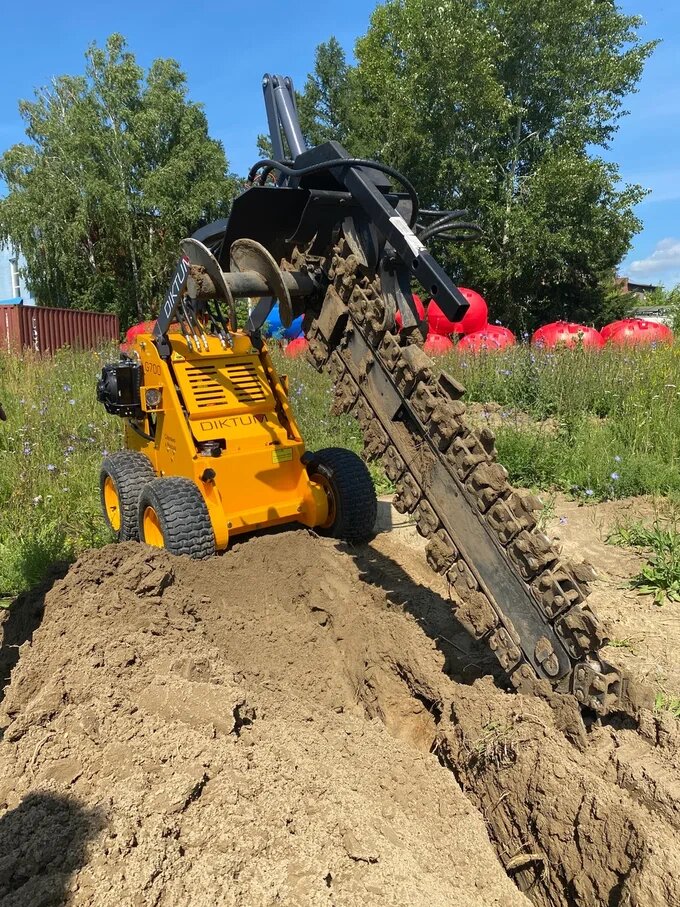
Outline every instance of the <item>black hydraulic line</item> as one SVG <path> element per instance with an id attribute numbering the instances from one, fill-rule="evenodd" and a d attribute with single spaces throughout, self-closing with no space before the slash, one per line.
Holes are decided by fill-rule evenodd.
<path id="1" fill-rule="evenodd" d="M 452 234 L 445 233 L 449 230 L 458 231 L 465 231 L 479 237 L 483 232 L 481 227 L 477 224 L 465 222 L 454 222 L 449 224 L 445 223 L 436 228 L 429 227 L 418 233 L 419 239 L 424 242 L 428 239 L 433 238 L 457 238 Z"/>
<path id="2" fill-rule="evenodd" d="M 144 439 L 151 442 L 155 440 L 153 435 L 148 434 L 141 429 L 139 427 L 132 419 L 128 419 L 128 423 L 131 429 Z"/>
<path id="3" fill-rule="evenodd" d="M 252 166 L 247 178 L 248 182 L 253 182 L 259 169 L 265 168 L 260 180 L 273 170 L 277 170 L 287 176 L 298 179 L 305 176 L 338 168 L 363 167 L 384 173 L 397 181 L 406 191 L 412 203 L 412 210 L 408 225 L 413 229 L 419 214 L 419 200 L 415 188 L 405 176 L 395 169 L 389 166 L 369 159 L 357 158 L 338 158 L 301 168 L 291 167 L 281 161 L 270 159 L 262 159 Z"/>

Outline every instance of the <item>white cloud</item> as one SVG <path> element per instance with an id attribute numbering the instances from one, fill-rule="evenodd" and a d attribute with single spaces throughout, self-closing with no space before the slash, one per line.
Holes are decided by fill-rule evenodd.
<path id="1" fill-rule="evenodd" d="M 672 285 L 680 280 L 680 239 L 668 237 L 658 242 L 654 250 L 647 258 L 635 260 L 628 265 L 627 270 L 630 276 L 647 279 L 651 282 L 663 283 L 667 285 Z"/>

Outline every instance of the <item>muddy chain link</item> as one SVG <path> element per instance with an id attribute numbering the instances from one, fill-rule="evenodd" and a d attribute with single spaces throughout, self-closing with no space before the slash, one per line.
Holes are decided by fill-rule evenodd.
<path id="1" fill-rule="evenodd" d="M 447 578 L 456 616 L 473 636 L 486 642 L 518 691 L 534 693 L 539 682 L 548 680 L 557 691 L 572 693 L 580 703 L 600 714 L 623 708 L 625 677 L 597 656 L 607 637 L 594 613 L 585 602 L 592 573 L 587 566 L 561 562 L 556 548 L 537 527 L 538 498 L 515 491 L 508 483 L 506 470 L 495 460 L 494 438 L 490 430 L 473 431 L 465 423 L 464 388 L 448 375 L 433 376 L 431 361 L 418 344 L 423 341 L 419 333 L 394 335 L 390 331 L 378 277 L 366 274 L 342 237 L 325 269 L 332 280 L 320 311 L 307 313 L 305 327 L 309 343 L 308 357 L 317 370 L 328 370 L 334 385 L 333 413 L 350 412 L 357 418 L 363 433 L 366 457 L 379 460 L 396 488 L 394 505 L 399 512 L 413 515 L 419 533 L 428 540 L 426 552 L 431 569 Z M 491 600 L 480 586 L 473 564 L 467 562 L 437 516 L 437 503 L 428 496 L 427 479 L 432 462 L 438 458 L 454 478 L 466 502 L 499 543 L 493 547 L 522 580 L 546 626 L 550 626 L 567 651 L 572 668 L 564 675 L 548 638 L 540 638 L 532 654 L 544 671 L 541 678 L 522 648 L 522 639 L 503 609 L 503 603 Z M 371 365 L 352 361 L 350 339 L 357 330 L 390 376 L 413 419 L 400 421 L 400 431 L 410 433 L 405 446 L 395 446 L 363 391 L 361 369 Z"/>

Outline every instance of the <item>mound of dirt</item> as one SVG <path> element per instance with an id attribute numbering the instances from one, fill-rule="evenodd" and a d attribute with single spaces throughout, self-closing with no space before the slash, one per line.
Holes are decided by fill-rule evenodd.
<path id="1" fill-rule="evenodd" d="M 604 726 L 583 730 L 568 697 L 548 703 L 508 693 L 487 677 L 468 684 L 451 679 L 464 674 L 444 651 L 446 601 L 425 590 L 403 602 L 361 578 L 385 585 L 370 549 L 351 554 L 302 530 L 253 539 L 208 562 L 195 562 L 133 544 L 89 552 L 46 595 L 44 614 L 30 642 L 22 644 L 0 712 L 0 903 L 16 905 L 390 905 L 644 905 L 680 903 L 680 823 L 677 736 L 672 726 L 648 716 L 641 729 Z"/>

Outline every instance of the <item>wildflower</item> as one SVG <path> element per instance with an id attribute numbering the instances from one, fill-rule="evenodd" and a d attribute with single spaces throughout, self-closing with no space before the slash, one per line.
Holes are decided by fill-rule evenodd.
<path id="1" fill-rule="evenodd" d="M 588 496 L 593 496 L 594 492 L 592 489 L 585 489 L 585 494 Z"/>
<path id="2" fill-rule="evenodd" d="M 617 481 L 620 477 L 619 473 L 617 472 L 613 472 L 610 474 L 610 478 L 615 481 Z"/>
<path id="3" fill-rule="evenodd" d="M 25 442 L 23 447 L 23 451 L 24 455 L 28 456 L 32 453 L 32 449 L 30 444 L 26 442 Z"/>
<path id="4" fill-rule="evenodd" d="M 69 393 L 71 390 L 71 385 L 67 384 L 64 384 L 63 387 L 64 392 Z"/>
<path id="5" fill-rule="evenodd" d="M 561 516 L 560 515 L 559 520 L 560 525 L 566 525 L 568 522 L 568 520 L 566 516 Z"/>
<path id="6" fill-rule="evenodd" d="M 47 466 L 47 470 L 52 473 L 56 471 L 56 466 L 52 464 L 48 464 Z"/>
<path id="7" fill-rule="evenodd" d="M 615 455 L 617 456 L 614 456 L 614 460 L 616 463 L 620 463 L 621 462 L 621 458 L 619 455 Z"/>
<path id="8" fill-rule="evenodd" d="M 73 453 L 75 449 L 76 448 L 72 445 L 68 445 L 65 451 L 66 454 L 69 455 Z"/>
<path id="9" fill-rule="evenodd" d="M 42 504 L 43 499 L 41 495 L 39 495 L 33 498 L 33 502 L 34 506 L 38 506 L 41 502 Z"/>
<path id="10" fill-rule="evenodd" d="M 109 450 L 105 449 L 103 450 L 102 451 L 102 456 L 104 457 L 108 456 L 108 451 Z"/>
<path id="11" fill-rule="evenodd" d="M 76 402 L 76 400 L 72 398 L 68 401 L 71 406 L 75 406 Z"/>

